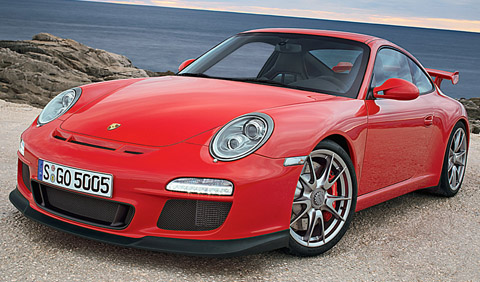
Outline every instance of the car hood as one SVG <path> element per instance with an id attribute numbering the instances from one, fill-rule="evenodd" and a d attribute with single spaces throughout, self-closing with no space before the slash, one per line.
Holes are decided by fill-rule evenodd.
<path id="1" fill-rule="evenodd" d="M 170 76 L 169 77 L 153 78 L 140 81 L 108 94 L 80 109 L 62 123 L 61 128 L 68 131 L 106 139 L 151 146 L 166 146 L 181 142 L 189 138 L 204 132 L 223 125 L 239 115 L 275 107 L 300 103 L 311 102 L 318 99 L 318 94 L 316 98 L 308 96 L 314 93 L 272 86 L 216 79 Z M 113 123 L 119 123 L 119 127 L 113 130 L 106 129 Z M 81 94 L 88 97 L 88 90 Z M 321 95 L 328 99 L 329 95 Z"/>

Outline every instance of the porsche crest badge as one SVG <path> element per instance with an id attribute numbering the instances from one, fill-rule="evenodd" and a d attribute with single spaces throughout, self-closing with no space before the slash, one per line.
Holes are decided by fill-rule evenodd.
<path id="1" fill-rule="evenodd" d="M 107 127 L 107 130 L 113 130 L 121 126 L 121 124 L 117 123 L 113 123 Z"/>

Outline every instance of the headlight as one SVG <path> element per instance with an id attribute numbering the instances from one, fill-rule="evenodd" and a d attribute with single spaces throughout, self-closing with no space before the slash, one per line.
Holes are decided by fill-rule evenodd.
<path id="1" fill-rule="evenodd" d="M 251 113 L 239 117 L 226 124 L 213 138 L 210 144 L 210 152 L 213 157 L 222 161 L 231 161 L 239 159 L 249 155 L 261 147 L 269 138 L 273 132 L 274 124 L 271 117 L 262 113 Z"/>
<path id="2" fill-rule="evenodd" d="M 58 95 L 47 104 L 40 114 L 38 120 L 38 125 L 42 125 L 50 122 L 61 116 L 71 108 L 79 98 L 81 94 L 81 88 L 73 88 L 63 92 Z"/>
<path id="3" fill-rule="evenodd" d="M 19 152 L 20 152 L 22 156 L 24 156 L 24 152 L 25 146 L 23 139 L 21 139 L 20 142 L 19 148 Z"/>

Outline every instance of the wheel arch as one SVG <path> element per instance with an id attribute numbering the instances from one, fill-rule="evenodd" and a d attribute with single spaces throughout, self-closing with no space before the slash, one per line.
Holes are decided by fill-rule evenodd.
<path id="1" fill-rule="evenodd" d="M 353 149 L 353 145 L 348 139 L 348 138 L 340 134 L 336 133 L 335 133 L 322 138 L 322 140 L 317 143 L 317 147 L 321 141 L 328 140 L 332 141 L 336 143 L 345 150 L 354 165 L 355 169 L 357 169 L 356 165 L 356 157 L 355 153 Z"/>
<path id="2" fill-rule="evenodd" d="M 465 127 L 466 131 L 465 133 L 467 137 L 467 150 L 468 150 L 470 142 L 470 129 L 468 120 L 464 117 L 459 117 L 458 119 L 449 126 L 447 131 L 445 132 L 447 133 L 445 141 L 443 148 L 445 153 L 448 145 L 448 141 L 450 136 L 453 132 L 453 130 L 458 123 L 462 123 Z"/>
<path id="3" fill-rule="evenodd" d="M 467 141 L 467 149 L 469 148 L 470 138 L 470 128 L 468 120 L 462 117 L 457 121 L 451 129 L 452 130 L 455 125 L 460 122 L 464 125 L 466 129 Z"/>

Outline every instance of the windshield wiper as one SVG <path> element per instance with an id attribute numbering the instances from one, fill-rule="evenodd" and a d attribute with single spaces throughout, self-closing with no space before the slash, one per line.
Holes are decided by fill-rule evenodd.
<path id="1" fill-rule="evenodd" d="M 210 76 L 202 73 L 180 73 L 182 74 L 177 74 L 178 76 L 182 76 L 197 77 L 210 78 L 214 78 Z"/>
<path id="2" fill-rule="evenodd" d="M 232 78 L 228 80 L 231 80 L 245 82 L 259 83 L 261 84 L 272 85 L 276 86 L 289 87 L 288 85 L 283 83 L 272 80 L 271 80 L 264 78 Z"/>
<path id="3" fill-rule="evenodd" d="M 198 77 L 207 78 L 220 79 L 227 80 L 243 82 L 259 83 L 260 84 L 271 85 L 285 87 L 292 87 L 288 85 L 283 83 L 272 80 L 271 80 L 264 78 L 237 78 L 221 77 L 211 76 L 201 73 L 182 73 L 176 75 L 181 76 Z"/>

